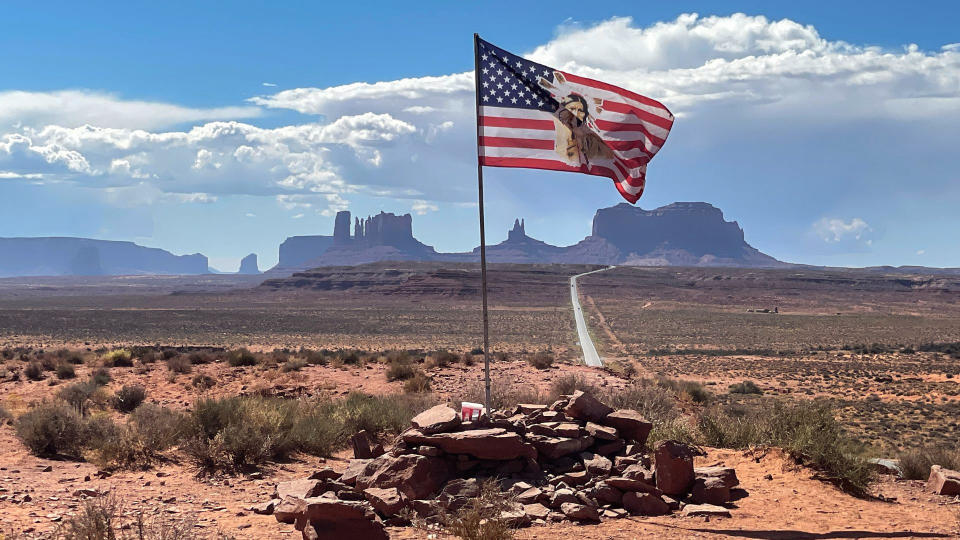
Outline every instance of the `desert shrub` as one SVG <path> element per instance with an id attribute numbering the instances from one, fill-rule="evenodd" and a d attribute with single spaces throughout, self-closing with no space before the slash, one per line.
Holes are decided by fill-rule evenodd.
<path id="1" fill-rule="evenodd" d="M 475 365 L 476 361 L 475 362 L 474 354 L 470 352 L 464 352 L 460 357 L 460 363 L 465 366 L 468 367 Z"/>
<path id="2" fill-rule="evenodd" d="M 474 355 L 483 355 L 484 351 L 482 347 L 476 347 L 472 349 L 471 348 L 470 353 Z"/>
<path id="3" fill-rule="evenodd" d="M 639 412 L 648 420 L 654 424 L 668 422 L 676 418 L 680 413 L 677 407 L 677 398 L 673 392 L 657 384 L 649 379 L 638 379 L 631 385 L 621 390 L 610 392 L 598 397 L 615 409 L 631 409 Z"/>
<path id="4" fill-rule="evenodd" d="M 753 445 L 769 445 L 784 448 L 797 460 L 817 470 L 823 478 L 834 482 L 853 494 L 863 495 L 875 476 L 870 464 L 860 456 L 861 448 L 842 429 L 828 404 L 820 402 L 802 402 L 789 404 L 779 401 L 773 401 L 751 410 L 740 416 L 732 416 L 714 408 L 705 412 L 699 418 L 698 426 L 703 444 L 720 447 L 741 448 Z"/>
<path id="5" fill-rule="evenodd" d="M 14 419 L 13 414 L 9 412 L 6 408 L 0 405 L 0 426 L 9 423 L 13 423 Z"/>
<path id="6" fill-rule="evenodd" d="M 71 352 L 66 355 L 63 358 L 64 361 L 70 364 L 76 365 L 80 365 L 84 363 L 84 357 L 80 353 L 76 352 Z"/>
<path id="7" fill-rule="evenodd" d="M 208 375 L 204 374 L 198 374 L 193 377 L 191 382 L 192 386 L 200 389 L 205 390 L 212 388 L 216 383 L 215 379 Z"/>
<path id="8" fill-rule="evenodd" d="M 175 445 L 178 441 L 185 428 L 185 416 L 181 413 L 150 403 L 144 403 L 133 411 L 128 419 L 128 424 L 134 431 L 146 447 L 158 452 L 163 451 Z"/>
<path id="9" fill-rule="evenodd" d="M 138 356 L 142 365 L 149 365 L 155 363 L 162 357 L 162 353 L 154 350 L 148 350 L 139 355 Z"/>
<path id="10" fill-rule="evenodd" d="M 309 349 L 301 348 L 298 353 L 298 356 L 304 359 L 308 363 L 312 365 L 327 365 L 330 361 L 323 352 Z"/>
<path id="11" fill-rule="evenodd" d="M 118 349 L 109 352 L 102 357 L 103 366 L 108 367 L 133 367 L 133 356 L 129 349 Z"/>
<path id="12" fill-rule="evenodd" d="M 189 357 L 182 355 L 177 355 L 166 360 L 167 367 L 171 372 L 183 374 L 190 373 L 192 370 L 192 364 Z"/>
<path id="13" fill-rule="evenodd" d="M 197 351 L 189 354 L 187 358 L 192 365 L 201 365 L 213 363 L 215 359 L 214 355 L 206 352 L 201 351 Z"/>
<path id="14" fill-rule="evenodd" d="M 409 393 L 425 393 L 431 391 L 431 378 L 421 371 L 417 370 L 414 375 L 405 381 L 404 386 L 404 392 Z"/>
<path id="15" fill-rule="evenodd" d="M 554 362 L 554 357 L 552 353 L 546 352 L 539 352 L 527 358 L 528 365 L 529 364 L 537 369 L 542 370 L 548 369 L 552 367 Z"/>
<path id="16" fill-rule="evenodd" d="M 195 520 L 191 517 L 171 522 L 159 516 L 147 518 L 141 510 L 133 514 L 133 523 L 121 523 L 130 513 L 124 511 L 117 499 L 107 496 L 86 501 L 78 513 L 62 521 L 50 537 L 54 540 L 192 540 L 199 537 L 195 531 Z M 221 540 L 228 537 L 218 536 Z"/>
<path id="17" fill-rule="evenodd" d="M 427 360 L 427 368 L 445 368 L 458 361 L 458 355 L 454 353 L 444 350 L 439 350 L 430 355 Z"/>
<path id="18" fill-rule="evenodd" d="M 501 491 L 496 481 L 492 479 L 487 479 L 480 484 L 480 492 L 478 496 L 469 500 L 464 506 L 454 513 L 440 512 L 439 520 L 446 532 L 451 535 L 466 540 L 505 540 L 513 538 L 513 532 L 506 521 L 500 515 L 511 509 L 511 498 Z"/>
<path id="19" fill-rule="evenodd" d="M 115 438 L 120 434 L 122 427 L 113 421 L 109 414 L 103 413 L 99 413 L 86 418 L 82 427 L 82 439 L 87 447 L 98 447 L 106 442 Z"/>
<path id="20" fill-rule="evenodd" d="M 551 398 L 555 400 L 562 395 L 568 395 L 578 390 L 598 396 L 600 395 L 599 388 L 581 375 L 577 374 L 568 374 L 558 378 L 551 386 Z"/>
<path id="21" fill-rule="evenodd" d="M 87 382 L 80 382 L 71 384 L 60 389 L 57 393 L 57 397 L 75 409 L 81 415 L 86 414 L 91 400 L 98 389 L 97 385 L 89 381 Z"/>
<path id="22" fill-rule="evenodd" d="M 386 372 L 386 380 L 391 381 L 402 380 L 406 381 L 414 377 L 419 371 L 416 367 L 408 363 L 401 363 L 397 362 L 395 363 L 391 363 Z"/>
<path id="23" fill-rule="evenodd" d="M 936 465 L 953 470 L 960 470 L 960 453 L 957 449 L 943 446 L 929 446 L 925 447 L 913 448 L 902 452 L 898 455 L 899 463 L 904 479 L 925 480 L 929 478 L 931 466 Z"/>
<path id="24" fill-rule="evenodd" d="M 56 367 L 60 361 L 58 357 L 53 354 L 41 354 L 37 356 L 37 362 L 39 362 L 41 367 L 44 371 L 55 371 Z"/>
<path id="25" fill-rule="evenodd" d="M 125 385 L 116 393 L 112 400 L 112 404 L 115 409 L 122 413 L 130 413 L 140 405 L 146 399 L 146 390 L 143 386 L 137 385 Z"/>
<path id="26" fill-rule="evenodd" d="M 374 396 L 353 391 L 343 400 L 331 404 L 325 412 L 337 424 L 342 425 L 342 442 L 345 443 L 348 437 L 360 430 L 365 430 L 374 435 L 391 432 L 399 432 L 408 427 L 411 419 L 434 403 L 429 398 L 410 396 Z"/>
<path id="27" fill-rule="evenodd" d="M 674 379 L 670 379 L 665 377 L 661 377 L 656 380 L 656 384 L 673 392 L 682 399 L 688 399 L 696 403 L 707 403 L 711 398 L 711 394 L 703 388 L 701 384 L 693 381 Z"/>
<path id="28" fill-rule="evenodd" d="M 253 366 L 258 364 L 258 357 L 244 347 L 239 349 L 233 350 L 228 353 L 227 360 L 228 364 L 232 367 Z"/>
<path id="29" fill-rule="evenodd" d="M 76 377 L 75 369 L 73 365 L 65 362 L 61 362 L 56 369 L 56 374 L 59 379 L 72 379 Z"/>
<path id="30" fill-rule="evenodd" d="M 39 363 L 34 361 L 29 363 L 24 369 L 23 372 L 26 377 L 31 380 L 38 381 L 43 379 L 43 368 Z"/>
<path id="31" fill-rule="evenodd" d="M 304 368 L 307 364 L 305 360 L 299 359 L 288 359 L 282 366 L 280 371 L 285 372 L 299 371 Z"/>
<path id="32" fill-rule="evenodd" d="M 763 392 L 756 384 L 748 380 L 746 380 L 740 383 L 731 384 L 728 389 L 730 394 L 763 394 Z"/>
<path id="33" fill-rule="evenodd" d="M 79 413 L 68 405 L 57 403 L 42 403 L 19 417 L 16 422 L 16 435 L 33 454 L 40 456 L 47 456 L 64 455 L 74 457 L 79 457 L 82 446 L 83 420 Z"/>
<path id="34" fill-rule="evenodd" d="M 107 370 L 102 368 L 99 368 L 91 374 L 91 381 L 97 386 L 104 386 L 108 384 L 113 379 Z"/>
<path id="35" fill-rule="evenodd" d="M 357 365 L 361 363 L 361 355 L 356 351 L 341 351 L 338 355 L 338 362 L 342 364 L 351 365 Z"/>

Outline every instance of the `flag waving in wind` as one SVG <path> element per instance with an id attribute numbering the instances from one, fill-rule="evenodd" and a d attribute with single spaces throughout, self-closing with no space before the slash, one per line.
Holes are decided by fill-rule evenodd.
<path id="1" fill-rule="evenodd" d="M 479 161 L 484 166 L 517 167 L 577 172 L 611 178 L 621 195 L 631 203 L 635 203 L 643 193 L 647 164 L 664 144 L 675 118 L 664 105 L 652 99 L 609 84 L 563 72 L 512 54 L 476 37 L 476 61 Z"/>

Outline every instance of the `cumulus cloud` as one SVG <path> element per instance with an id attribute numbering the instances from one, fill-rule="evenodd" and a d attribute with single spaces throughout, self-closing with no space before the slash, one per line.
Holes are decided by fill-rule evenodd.
<path id="1" fill-rule="evenodd" d="M 40 126 L 54 124 L 65 127 L 78 127 L 87 124 L 103 127 L 140 129 L 155 129 L 208 120 L 256 118 L 262 114 L 261 108 L 251 106 L 208 108 L 194 108 L 166 103 L 123 99 L 113 94 L 82 90 L 63 90 L 51 92 L 0 91 L 0 126 Z"/>
<path id="2" fill-rule="evenodd" d="M 852 218 L 849 221 L 837 218 L 822 218 L 813 224 L 813 229 L 818 236 L 825 242 L 830 243 L 839 243 L 845 241 L 851 241 L 862 242 L 869 246 L 873 241 L 868 236 L 874 231 L 862 218 Z"/>
<path id="3" fill-rule="evenodd" d="M 264 82 L 267 94 L 250 98 L 246 106 L 204 109 L 121 99 L 113 95 L 81 91 L 0 93 L 0 126 L 20 124 L 0 132 L 0 169 L 10 175 L 36 175 L 110 190 L 150 185 L 157 193 L 212 197 L 239 194 L 267 196 L 292 213 L 302 214 L 308 209 L 327 215 L 347 207 L 352 194 L 410 199 L 413 212 L 436 211 L 439 202 L 469 205 L 475 196 L 472 182 L 450 181 L 473 176 L 476 163 L 472 72 L 313 88 L 274 89 Z M 911 45 L 892 50 L 828 40 L 810 25 L 741 14 L 713 18 L 690 14 L 644 27 L 629 18 L 613 18 L 588 27 L 564 26 L 552 40 L 527 52 L 527 58 L 569 71 L 617 84 L 661 100 L 681 118 L 674 130 L 684 130 L 688 141 L 696 139 L 728 156 L 739 152 L 746 167 L 757 152 L 743 141 L 753 138 L 769 145 L 786 135 L 818 142 L 821 133 L 859 121 L 890 120 L 903 126 L 866 154 L 864 161 L 888 161 L 891 147 L 902 152 L 912 141 L 902 133 L 905 128 L 921 130 L 928 124 L 956 125 L 960 120 L 960 47 L 952 43 L 930 52 Z M 840 243 L 839 238 L 869 241 L 869 225 L 855 220 L 825 219 L 814 228 L 825 242 Z M 265 109 L 283 109 L 309 116 L 303 123 L 265 129 L 239 120 L 258 116 Z M 794 168 L 814 162 L 817 156 L 798 149 Z M 871 178 L 876 191 L 895 189 L 894 180 Z M 194 125 L 190 129 L 168 130 L 183 124 Z"/>
<path id="4" fill-rule="evenodd" d="M 435 211 L 440 210 L 438 206 L 427 201 L 421 200 L 417 200 L 412 204 L 411 208 L 413 212 L 419 215 L 424 215 L 431 211 Z"/>

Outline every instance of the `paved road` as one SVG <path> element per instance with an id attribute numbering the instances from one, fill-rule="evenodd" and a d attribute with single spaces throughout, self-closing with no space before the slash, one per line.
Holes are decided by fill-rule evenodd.
<path id="1" fill-rule="evenodd" d="M 603 363 L 599 356 L 587 329 L 580 302 L 577 288 L 576 279 L 582 276 L 615 268 L 615 266 L 611 266 L 606 268 L 571 276 L 570 281 L 571 301 L 573 306 L 578 335 L 579 341 L 583 351 L 584 362 L 589 366 L 602 367 Z"/>

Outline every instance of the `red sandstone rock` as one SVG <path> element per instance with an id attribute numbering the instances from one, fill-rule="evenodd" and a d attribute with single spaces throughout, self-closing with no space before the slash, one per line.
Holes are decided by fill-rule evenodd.
<path id="1" fill-rule="evenodd" d="M 734 469 L 730 467 L 716 466 L 710 467 L 699 467 L 694 469 L 695 477 L 698 478 L 716 478 L 722 481 L 727 488 L 732 488 L 740 484 Z"/>
<path id="2" fill-rule="evenodd" d="M 409 499 L 423 499 L 437 492 L 449 477 L 450 472 L 446 462 L 439 458 L 434 458 L 417 455 L 406 455 L 395 457 L 386 454 L 369 462 L 356 480 L 357 489 L 364 490 L 371 487 L 382 488 L 396 487 L 401 493 Z"/>
<path id="3" fill-rule="evenodd" d="M 652 423 L 647 421 L 635 410 L 616 410 L 605 417 L 602 424 L 616 428 L 624 439 L 632 440 L 641 446 L 646 443 L 649 433 L 652 428 Z"/>
<path id="4" fill-rule="evenodd" d="M 627 492 L 623 495 L 622 504 L 624 508 L 632 515 L 639 515 L 654 516 L 667 514 L 670 510 L 668 505 L 660 498 L 654 494 L 648 493 Z"/>
<path id="5" fill-rule="evenodd" d="M 591 395 L 578 390 L 572 394 L 564 410 L 564 414 L 569 417 L 592 422 L 602 423 L 606 416 L 613 412 L 613 409 L 602 403 Z"/>
<path id="6" fill-rule="evenodd" d="M 397 514 L 405 505 L 405 501 L 401 493 L 395 488 L 368 488 L 363 491 L 364 498 L 381 514 L 385 516 L 391 516 Z"/>
<path id="7" fill-rule="evenodd" d="M 683 507 L 681 514 L 684 516 L 697 516 L 730 517 L 731 515 L 728 509 L 720 506 L 705 504 L 689 504 Z"/>
<path id="8" fill-rule="evenodd" d="M 424 435 L 417 431 L 408 431 L 402 436 L 406 442 L 412 444 L 424 444 L 438 447 L 448 454 L 466 454 L 479 459 L 498 460 L 504 461 L 520 458 L 536 458 L 536 451 L 534 447 L 524 442 L 522 438 L 516 433 L 508 432 L 502 428 L 491 428 L 448 433 L 442 433 L 430 436 Z"/>
<path id="9" fill-rule="evenodd" d="M 411 420 L 411 425 L 420 432 L 426 435 L 450 431 L 460 425 L 461 419 L 459 414 L 454 409 L 442 404 L 433 407 L 422 412 Z"/>
<path id="10" fill-rule="evenodd" d="M 278 483 L 275 489 L 274 496 L 275 499 L 284 499 L 288 497 L 303 499 L 320 495 L 323 491 L 323 484 L 320 480 L 302 479 L 288 481 Z"/>
<path id="11" fill-rule="evenodd" d="M 691 500 L 696 503 L 703 504 L 721 505 L 730 501 L 730 490 L 720 478 L 712 477 L 696 479 L 691 490 Z"/>
<path id="12" fill-rule="evenodd" d="M 669 495 L 680 495 L 688 491 L 694 480 L 693 451 L 688 445 L 675 441 L 668 440 L 659 442 L 655 449 L 655 475 L 657 488 Z"/>
<path id="13" fill-rule="evenodd" d="M 382 445 L 377 443 L 365 430 L 361 430 L 353 435 L 350 439 L 351 445 L 353 449 L 354 457 L 358 459 L 370 459 L 378 457 L 384 453 L 384 449 Z"/>
<path id="14" fill-rule="evenodd" d="M 353 459 L 348 462 L 348 467 L 340 477 L 340 481 L 348 485 L 354 485 L 358 476 L 362 473 L 367 464 L 373 460 L 369 459 Z"/>
<path id="15" fill-rule="evenodd" d="M 585 427 L 587 433 L 598 440 L 610 441 L 614 441 L 618 439 L 618 432 L 616 428 L 605 426 L 591 422 L 588 422 Z"/>
<path id="16" fill-rule="evenodd" d="M 567 518 L 578 521 L 599 521 L 599 515 L 596 508 L 587 505 L 570 502 L 561 504 L 561 510 Z"/>
<path id="17" fill-rule="evenodd" d="M 960 495 L 960 472 L 942 468 L 940 465 L 933 465 L 927 483 L 928 489 L 939 495 L 953 496 Z"/>

